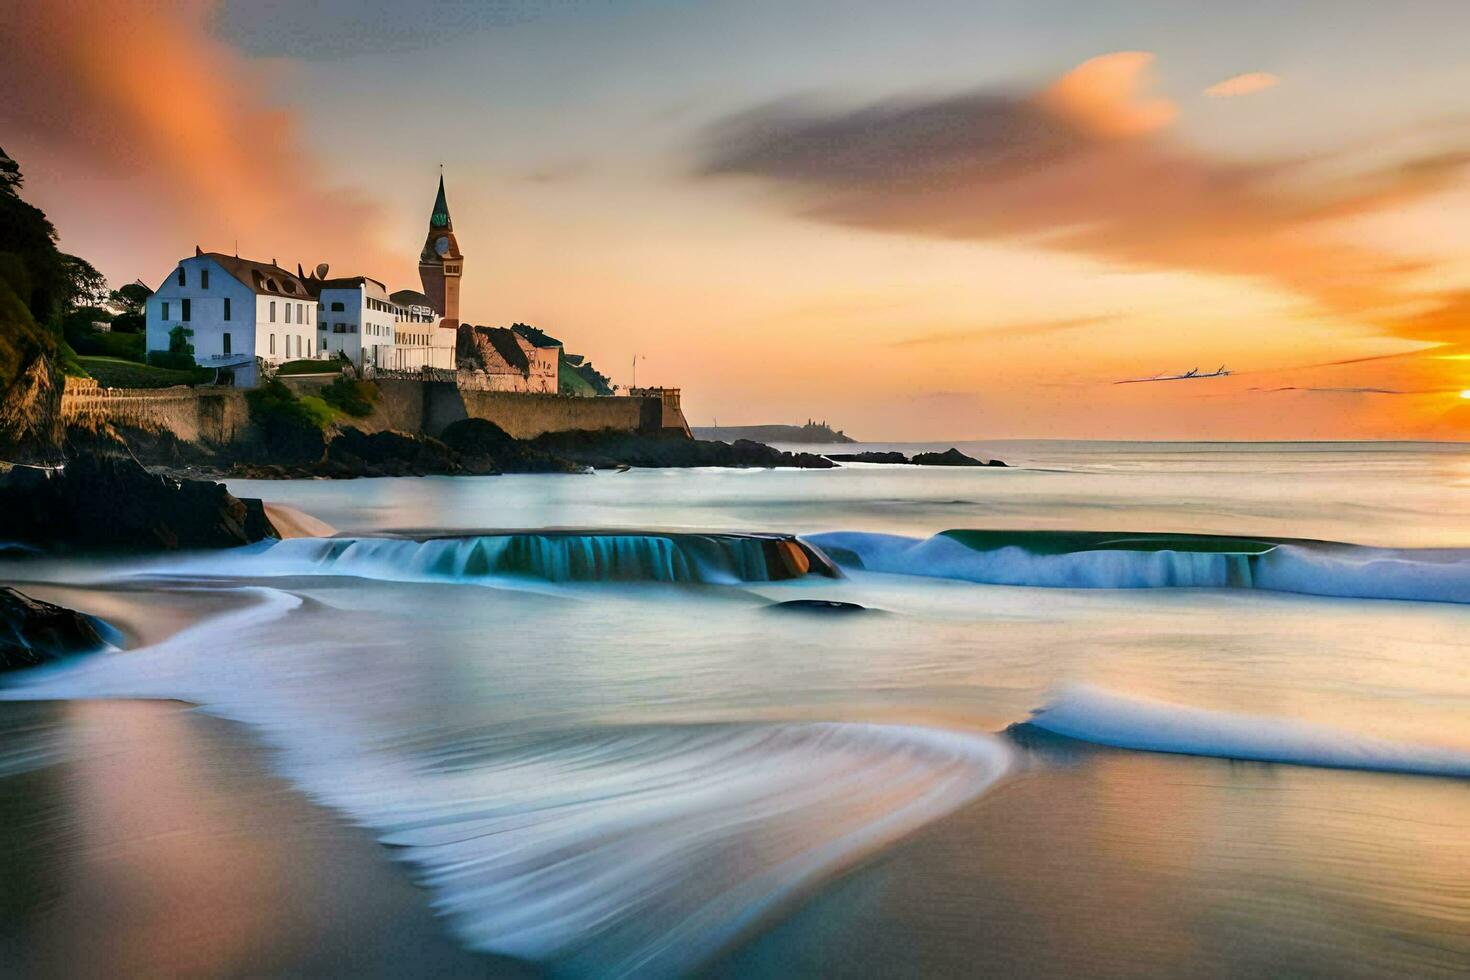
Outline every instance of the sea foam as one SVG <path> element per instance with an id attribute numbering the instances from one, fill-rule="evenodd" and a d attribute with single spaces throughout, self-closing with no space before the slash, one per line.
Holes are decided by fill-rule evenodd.
<path id="1" fill-rule="evenodd" d="M 531 959 L 567 974 L 666 976 L 687 973 L 801 890 L 979 796 L 1007 771 L 1013 754 L 994 736 L 897 725 L 822 722 L 623 725 L 530 732 L 517 725 L 442 729 L 400 719 L 368 677 L 355 685 L 353 644 L 310 629 L 311 608 L 285 590 L 239 589 L 250 605 L 190 627 L 158 645 L 30 674 L 0 693 L 5 698 L 139 697 L 184 699 L 256 728 L 274 749 L 281 771 L 313 798 L 371 829 L 415 870 L 455 933 L 471 948 Z"/>
<path id="2" fill-rule="evenodd" d="M 1408 744 L 1341 731 L 1327 726 L 1280 718 L 1223 712 L 1118 694 L 1080 684 L 1064 690 L 1029 718 L 1028 726 L 1081 741 L 1134 750 L 1333 768 L 1441 776 L 1470 777 L 1470 750 Z"/>
<path id="3" fill-rule="evenodd" d="M 1183 588 L 1245 588 L 1338 597 L 1470 603 L 1470 551 L 1424 551 L 1381 549 L 1327 543 L 1265 542 L 1198 536 L 1105 536 L 1094 533 L 1067 535 L 1070 546 L 1059 545 L 1056 537 L 1028 532 L 948 532 L 925 539 L 858 532 L 829 532 L 810 536 L 807 540 L 843 566 L 888 573 L 945 578 L 1000 585 L 1092 589 Z M 964 535 L 984 535 L 986 547 L 965 542 Z"/>

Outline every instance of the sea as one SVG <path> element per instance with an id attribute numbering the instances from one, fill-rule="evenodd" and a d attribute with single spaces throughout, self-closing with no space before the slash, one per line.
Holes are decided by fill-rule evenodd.
<path id="1" fill-rule="evenodd" d="M 1446 976 L 1470 974 L 1470 443 L 985 442 L 782 447 L 807 451 L 959 450 L 1007 467 L 842 466 L 836 469 L 641 469 L 618 473 L 228 483 L 232 492 L 295 507 L 338 532 L 218 552 L 82 559 L 7 557 L 0 578 L 106 618 L 118 628 L 115 649 L 10 678 L 0 695 L 8 703 L 173 699 L 233 724 L 290 790 L 378 843 L 370 855 L 413 884 L 443 935 L 494 973 L 505 964 L 560 976 Z M 0 813 L 22 779 L 80 750 L 63 725 L 14 727 L 0 747 Z M 836 569 L 780 579 L 762 534 L 793 534 Z M 56 821 L 86 803 L 61 793 Z M 34 900 L 14 892 L 0 904 L 13 911 Z M 64 867 L 69 838 L 52 840 Z"/>

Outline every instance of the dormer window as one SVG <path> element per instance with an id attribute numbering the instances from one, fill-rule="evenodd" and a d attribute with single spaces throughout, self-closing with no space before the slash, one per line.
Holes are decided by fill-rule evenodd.
<path id="1" fill-rule="evenodd" d="M 269 277 L 265 279 L 265 286 L 269 292 L 278 292 L 280 291 L 278 286 L 274 279 Z"/>

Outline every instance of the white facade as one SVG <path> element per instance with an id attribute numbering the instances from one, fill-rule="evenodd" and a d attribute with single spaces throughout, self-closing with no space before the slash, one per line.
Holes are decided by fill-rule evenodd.
<path id="1" fill-rule="evenodd" d="M 417 304 L 396 306 L 394 327 L 396 348 L 391 362 L 385 363 L 384 367 L 402 371 L 418 371 L 425 367 L 451 370 L 455 369 L 455 352 L 457 332 L 454 328 L 440 327 L 441 318 L 431 307 Z"/>
<path id="2" fill-rule="evenodd" d="M 168 351 L 171 331 L 178 326 L 190 331 L 196 364 L 230 370 L 238 386 L 256 384 L 256 360 L 275 366 L 287 360 L 315 356 L 317 305 L 299 279 L 274 265 L 210 253 L 199 253 L 178 263 L 146 302 L 146 350 Z"/>
<path id="3" fill-rule="evenodd" d="M 348 279 L 326 280 L 320 284 L 317 320 L 318 349 L 327 357 L 343 355 L 360 369 L 369 366 L 392 368 L 394 360 L 396 307 L 391 303 L 384 285 L 365 276 Z"/>

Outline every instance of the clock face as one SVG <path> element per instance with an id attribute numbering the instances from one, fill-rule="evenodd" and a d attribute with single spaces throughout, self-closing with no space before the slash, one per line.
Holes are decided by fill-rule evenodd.
<path id="1" fill-rule="evenodd" d="M 447 236 L 441 236 L 435 240 L 434 248 L 438 255 L 442 257 L 448 254 L 450 246 L 449 240 Z"/>

